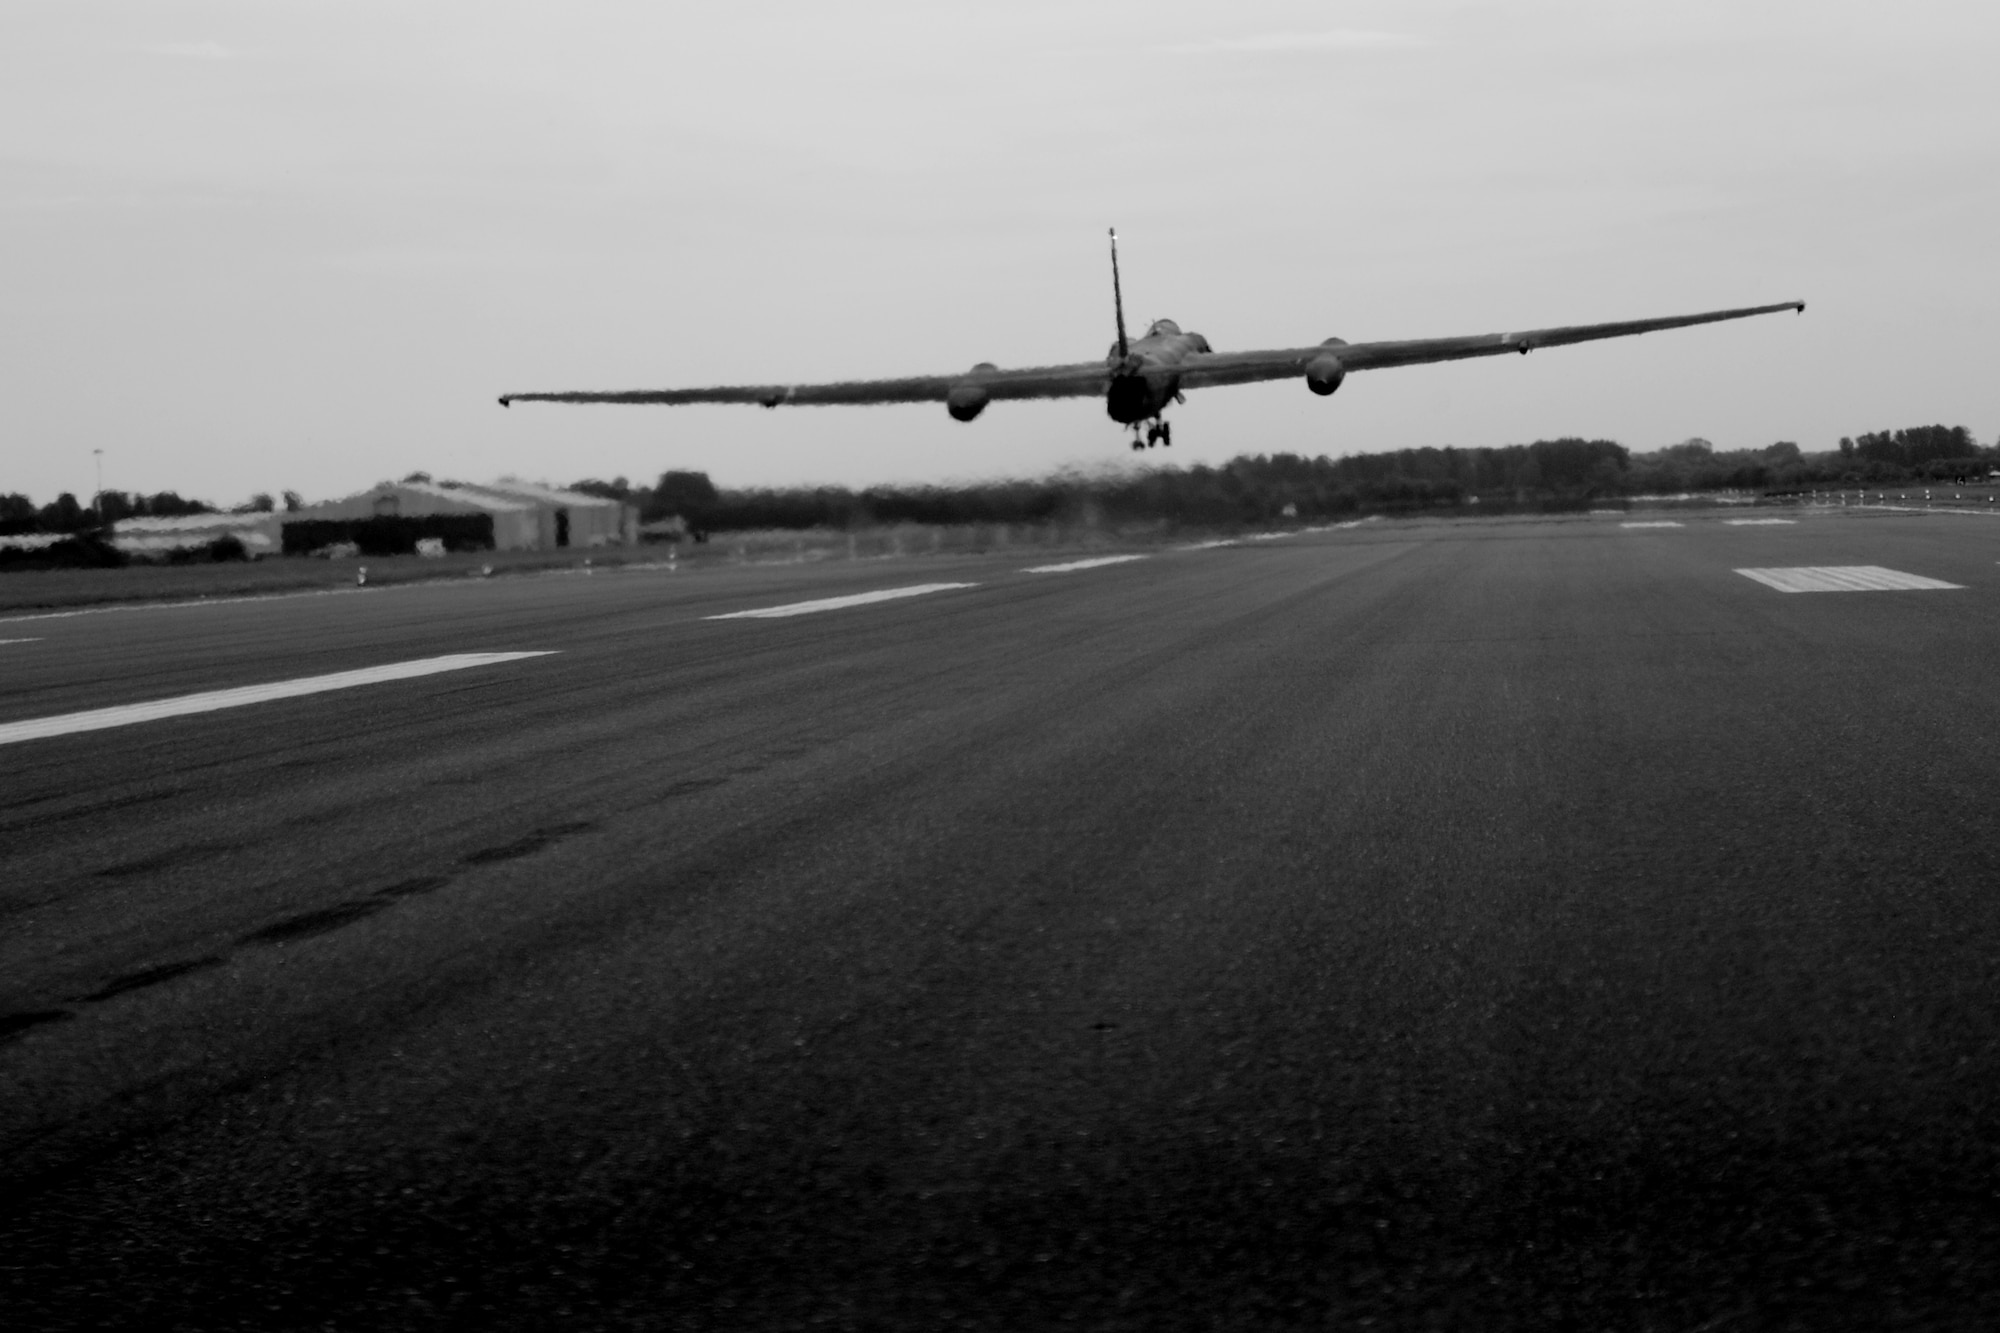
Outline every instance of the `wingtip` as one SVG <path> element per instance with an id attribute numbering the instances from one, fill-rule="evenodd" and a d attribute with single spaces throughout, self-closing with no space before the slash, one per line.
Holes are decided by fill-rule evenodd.
<path id="1" fill-rule="evenodd" d="M 502 395 L 498 399 L 499 404 L 504 408 L 511 408 L 511 396 Z"/>

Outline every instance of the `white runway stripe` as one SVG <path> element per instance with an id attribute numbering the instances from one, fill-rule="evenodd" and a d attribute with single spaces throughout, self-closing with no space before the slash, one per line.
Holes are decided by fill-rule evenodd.
<path id="1" fill-rule="evenodd" d="M 1059 573 L 1076 571 L 1140 560 L 1148 558 L 1145 554 L 1126 554 L 1082 559 L 1063 563 L 1024 568 L 1021 572 L 1036 574 Z"/>
<path id="2" fill-rule="evenodd" d="M 4 645 L 30 643 L 42 641 L 40 637 L 32 637 L 28 638 L 18 638 L 0 639 L 0 645 Z"/>
<path id="3" fill-rule="evenodd" d="M 1748 518 L 1744 519 L 1732 519 L 1724 520 L 1726 526 L 1759 526 L 1782 525 L 1794 525 L 1796 520 L 1780 518 Z"/>
<path id="4" fill-rule="evenodd" d="M 1678 528 L 1685 526 L 1682 522 L 1670 520 L 1661 521 L 1628 521 L 1620 524 L 1621 528 L 1632 529 Z"/>
<path id="5" fill-rule="evenodd" d="M 0 725 L 0 745 L 126 725 L 441 673 L 547 655 L 545 651 L 456 654 L 253 686 L 206 692 L 137 704 L 116 706 Z"/>
<path id="6" fill-rule="evenodd" d="M 935 583 L 889 589 L 709 616 L 706 620 L 723 620 L 749 618 L 779 618 L 839 609 L 957 589 L 976 587 L 977 583 Z"/>
<path id="7" fill-rule="evenodd" d="M 1842 567 L 1741 568 L 1734 571 L 1784 593 L 1903 590 L 1941 590 L 1960 589 L 1964 586 L 1874 566 Z"/>

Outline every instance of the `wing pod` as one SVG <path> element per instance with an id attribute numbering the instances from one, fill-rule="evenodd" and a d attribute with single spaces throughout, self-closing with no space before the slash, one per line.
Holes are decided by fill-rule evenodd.
<path id="1" fill-rule="evenodd" d="M 1327 350 L 1312 359 L 1305 368 L 1305 379 L 1310 390 L 1318 396 L 1330 396 L 1343 384 L 1347 369 L 1333 350 Z M 1329 349 L 1347 346 L 1343 339 L 1330 338 L 1321 343 L 1322 347 Z"/>
<path id="2" fill-rule="evenodd" d="M 970 422 L 979 416 L 991 400 L 991 389 L 979 379 L 968 379 L 953 386 L 946 395 L 947 409 L 952 418 L 961 422 Z M 989 362 L 982 362 L 972 368 L 972 376 L 980 376 L 989 372 L 997 372 L 997 366 Z"/>

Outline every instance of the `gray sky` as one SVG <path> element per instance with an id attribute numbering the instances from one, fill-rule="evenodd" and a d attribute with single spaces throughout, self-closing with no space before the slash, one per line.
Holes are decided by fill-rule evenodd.
<path id="1" fill-rule="evenodd" d="M 573 479 L 701 468 L 723 483 L 925 481 L 1132 463 L 1121 432 L 1092 401 L 998 404 L 968 427 L 935 406 L 847 409 L 497 407 L 499 392 L 882 376 L 1098 358 L 1113 335 L 1103 229 L 1119 226 L 1132 321 L 1171 316 L 1221 349 L 1491 331 L 1805 298 L 1808 313 L 1488 361 L 1356 375 L 1328 401 L 1292 382 L 1197 392 L 1175 415 L 1177 464 L 1280 449 L 1314 454 L 1601 435 L 1644 450 L 1699 434 L 1730 448 L 1790 439 L 1819 450 L 1856 431 L 1936 421 L 1999 430 L 2000 10 L 1990 4 L 1827 0 L 1403 0 L 1399 3 L 687 3 L 315 0 L 0 0 L 0 490 L 89 493 L 99 447 L 107 486 L 235 501 L 260 488 L 332 497 L 420 467 L 445 476 Z"/>

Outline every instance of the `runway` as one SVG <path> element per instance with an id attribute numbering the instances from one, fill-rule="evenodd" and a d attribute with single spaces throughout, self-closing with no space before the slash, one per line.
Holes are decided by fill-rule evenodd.
<path id="1" fill-rule="evenodd" d="M 2000 692 L 2000 523 L 1984 516 L 1802 513 L 1788 526 L 1693 513 L 1666 529 L 1621 520 L 1390 522 L 1109 561 L 1023 553 L 502 580 L 0 621 L 0 1305 L 16 1328 L 1105 1328 L 1990 1326 L 2000 1315 Z M 243 702 L 67 729 L 51 722 L 226 692 Z"/>

